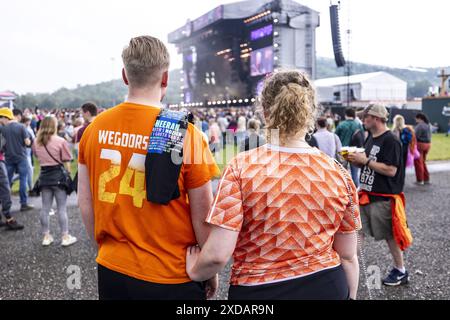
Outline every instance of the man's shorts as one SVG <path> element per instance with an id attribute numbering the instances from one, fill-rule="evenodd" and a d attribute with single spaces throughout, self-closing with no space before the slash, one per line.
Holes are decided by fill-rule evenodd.
<path id="1" fill-rule="evenodd" d="M 389 240 L 393 238 L 392 218 L 391 201 L 376 201 L 364 206 L 360 206 L 360 210 L 362 226 L 362 232 L 366 235 L 374 237 L 376 241 Z"/>

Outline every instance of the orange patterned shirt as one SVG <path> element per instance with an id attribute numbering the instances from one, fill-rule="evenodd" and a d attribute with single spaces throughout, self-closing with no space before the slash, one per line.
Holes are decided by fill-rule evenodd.
<path id="1" fill-rule="evenodd" d="M 240 233 L 233 256 L 234 260 L 231 279 L 231 285 L 256 285 L 276 282 L 304 276 L 340 265 L 340 258 L 333 248 L 334 235 L 338 232 L 343 233 L 352 233 L 361 228 L 358 206 L 354 206 L 354 215 L 352 211 L 346 182 L 350 186 L 353 203 L 358 203 L 356 188 L 347 172 L 345 178 L 338 164 L 317 149 L 283 148 L 272 146 L 265 146 L 240 154 L 233 159 L 223 174 L 215 201 L 206 221 L 211 224 Z"/>

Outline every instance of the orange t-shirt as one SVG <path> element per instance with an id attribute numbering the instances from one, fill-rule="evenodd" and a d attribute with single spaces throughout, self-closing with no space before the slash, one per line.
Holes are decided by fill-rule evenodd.
<path id="1" fill-rule="evenodd" d="M 291 149 L 268 146 L 264 146 L 238 155 L 225 170 L 219 186 L 216 198 L 206 221 L 211 224 L 240 233 L 233 256 L 234 260 L 231 278 L 231 285 L 255 285 L 271 283 L 296 278 L 338 266 L 340 262 L 339 256 L 332 247 L 335 233 L 339 232 L 344 233 L 354 232 L 361 227 L 356 189 L 348 173 L 344 178 L 336 162 L 317 149 Z M 346 178 L 351 189 L 351 194 L 354 207 L 354 215 L 351 210 Z"/>
<path id="2" fill-rule="evenodd" d="M 145 159 L 150 136 L 160 110 L 159 108 L 128 103 L 123 103 L 99 115 L 86 129 L 79 146 L 79 163 L 86 165 L 89 172 L 95 219 L 95 237 L 99 248 L 97 262 L 101 265 L 114 271 L 145 281 L 164 284 L 173 284 L 189 282 L 190 280 L 185 271 L 185 247 L 197 244 L 191 220 L 187 190 L 201 187 L 220 172 L 210 152 L 207 142 L 199 130 L 190 124 L 185 137 L 183 162 L 178 182 L 181 196 L 166 206 L 152 203 L 146 200 L 145 172 Z"/>

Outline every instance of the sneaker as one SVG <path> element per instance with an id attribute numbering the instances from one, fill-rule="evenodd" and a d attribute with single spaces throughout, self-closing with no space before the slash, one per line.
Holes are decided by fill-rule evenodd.
<path id="1" fill-rule="evenodd" d="M 64 247 L 66 247 L 71 245 L 77 242 L 77 238 L 73 236 L 69 235 L 65 235 L 67 236 L 63 236 L 61 245 Z"/>
<path id="2" fill-rule="evenodd" d="M 46 234 L 48 235 L 45 235 L 43 240 L 42 243 L 43 246 L 48 246 L 52 244 L 54 240 L 52 236 L 50 234 Z"/>
<path id="3" fill-rule="evenodd" d="M 55 214 L 55 210 L 54 209 L 50 209 L 49 214 L 49 216 L 54 216 Z"/>
<path id="4" fill-rule="evenodd" d="M 408 282 L 409 275 L 407 271 L 404 273 L 395 268 L 389 273 L 389 275 L 383 280 L 383 284 L 387 286 L 397 286 L 407 284 Z"/>
<path id="5" fill-rule="evenodd" d="M 34 206 L 30 204 L 23 204 L 25 205 L 21 205 L 20 211 L 22 212 L 27 211 L 33 210 L 34 208 Z"/>
<path id="6" fill-rule="evenodd" d="M 24 226 L 18 223 L 15 219 L 10 219 L 12 220 L 6 221 L 6 228 L 9 230 L 14 231 L 21 230 L 25 227 Z"/>
<path id="7" fill-rule="evenodd" d="M 425 184 L 424 181 L 416 181 L 415 184 L 418 185 L 423 186 Z"/>

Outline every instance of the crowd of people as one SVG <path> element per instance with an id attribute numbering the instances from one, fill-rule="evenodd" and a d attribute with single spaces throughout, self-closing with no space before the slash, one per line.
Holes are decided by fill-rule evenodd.
<path id="1" fill-rule="evenodd" d="M 388 111 L 381 105 L 371 105 L 360 112 L 348 108 L 342 121 L 317 105 L 315 89 L 305 75 L 296 71 L 277 72 L 267 77 L 259 100 L 261 107 L 179 110 L 165 111 L 161 102 L 168 86 L 169 55 L 166 47 L 156 38 L 145 36 L 132 39 L 122 54 L 124 65 L 123 78 L 129 89 L 126 102 L 103 112 L 93 103 L 86 103 L 78 110 L 18 110 L 0 109 L 0 199 L 6 228 L 19 231 L 24 227 L 11 216 L 11 187 L 18 174 L 21 211 L 33 210 L 28 197 L 39 193 L 42 199 L 40 218 L 44 247 L 55 242 L 49 228 L 49 215 L 55 198 L 62 246 L 74 245 L 78 239 L 69 233 L 67 214 L 67 197 L 71 190 L 63 182 L 67 173 L 74 175 L 70 163 L 77 161 L 78 203 L 87 232 L 97 251 L 99 299 L 203 299 L 212 297 L 218 289 L 218 274 L 233 256 L 229 294 L 229 299 L 356 299 L 359 279 L 357 234 L 386 241 L 393 259 L 393 269 L 382 282 L 392 287 L 409 282 L 402 252 L 411 245 L 412 237 L 407 226 L 403 190 L 406 167 L 415 165 L 418 185 L 430 184 L 426 161 L 431 142 L 431 128 L 425 114 L 417 114 L 417 127 L 407 126 L 401 116 L 395 117 L 392 131 L 387 127 Z M 241 151 L 231 159 L 221 174 L 213 155 L 232 145 Z M 36 184 L 33 180 L 34 161 L 38 161 L 40 173 Z M 364 148 L 365 152 L 348 152 L 344 157 L 342 150 L 349 147 Z M 219 178 L 218 188 L 214 199 L 211 180 Z M 182 163 L 174 163 L 174 154 L 182 158 Z"/>
<path id="2" fill-rule="evenodd" d="M 49 229 L 49 216 L 55 213 L 52 207 L 53 199 L 56 199 L 58 218 L 61 230 L 61 246 L 68 246 L 76 243 L 77 239 L 69 234 L 68 230 L 67 207 L 66 202 L 69 191 L 59 185 L 62 173 L 71 173 L 71 163 L 77 159 L 78 144 L 84 130 L 97 114 L 97 107 L 91 103 L 87 103 L 76 111 L 67 109 L 47 110 L 42 110 L 38 108 L 21 110 L 4 108 L 0 108 L 0 179 L 2 214 L 7 221 L 3 221 L 0 216 L 0 225 L 15 231 L 22 230 L 25 226 L 10 215 L 12 203 L 11 198 L 11 187 L 15 181 L 19 179 L 20 211 L 24 212 L 34 209 L 34 205 L 30 204 L 29 197 L 42 196 L 42 208 L 40 215 L 43 236 L 42 245 L 47 246 L 54 242 Z M 34 170 L 39 167 L 39 178 L 34 178 Z"/>

